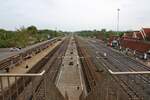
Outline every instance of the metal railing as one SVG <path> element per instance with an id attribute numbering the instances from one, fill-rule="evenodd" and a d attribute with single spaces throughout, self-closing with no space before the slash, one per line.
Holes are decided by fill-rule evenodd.
<path id="1" fill-rule="evenodd" d="M 29 99 L 28 100 L 33 98 L 33 100 L 38 100 L 36 99 L 35 99 L 36 93 L 35 89 L 40 85 L 39 81 L 43 78 L 45 71 L 40 72 L 42 73 L 35 73 L 29 74 L 31 73 L 23 74 L 0 74 L 0 100 L 25 100 Z M 46 91 L 46 88 L 44 88 L 44 91 Z M 34 84 L 36 80 L 36 82 L 38 83 Z M 34 78 L 37 77 L 39 78 Z"/>
<path id="2" fill-rule="evenodd" d="M 145 74 L 150 74 L 150 71 L 134 71 L 130 72 L 132 71 L 124 72 L 113 72 L 113 71 L 109 69 L 108 71 L 113 75 L 132 75 Z"/>
<path id="3" fill-rule="evenodd" d="M 52 73 L 44 70 L 40 73 L 36 73 L 18 74 L 0 74 L 0 100 L 65 100 L 65 98 L 63 97 L 58 89 L 52 80 L 50 80 L 50 74 Z"/>
<path id="4" fill-rule="evenodd" d="M 108 73 L 103 73 L 103 80 L 101 80 L 94 90 L 93 90 L 89 93 L 87 97 L 84 96 L 84 94 L 81 95 L 80 100 L 150 100 L 150 95 L 144 91 L 149 91 L 150 84 L 146 83 L 146 80 L 145 83 L 141 80 L 139 79 L 139 75 L 148 75 L 149 78 L 150 71 L 137 71 L 129 72 L 131 71 L 123 72 L 113 72 L 112 70 L 108 69 Z M 119 81 L 118 79 L 119 77 Z M 134 83 L 136 84 L 133 84 Z M 142 87 L 144 88 L 141 88 Z"/>

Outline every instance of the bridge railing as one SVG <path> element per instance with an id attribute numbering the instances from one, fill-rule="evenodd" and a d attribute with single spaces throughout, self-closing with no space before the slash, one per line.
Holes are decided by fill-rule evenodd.
<path id="1" fill-rule="evenodd" d="M 40 72 L 42 73 L 30 74 L 31 73 L 23 74 L 0 74 L 0 100 L 64 100 L 64 98 L 58 90 L 54 83 L 52 83 L 45 71 Z"/>
<path id="2" fill-rule="evenodd" d="M 21 98 L 18 100 L 27 100 L 27 98 L 34 98 L 34 97 L 36 93 L 35 89 L 36 87 L 36 86 L 40 85 L 39 80 L 41 80 L 45 72 L 45 71 L 40 72 L 42 73 L 32 74 L 11 74 L 3 73 L 5 74 L 0 74 L 0 100 L 16 100 L 17 98 Z M 28 95 L 26 91 L 25 93 L 25 89 L 27 92 L 27 89 L 29 94 Z M 35 81 L 38 81 L 36 84 Z"/>
<path id="3" fill-rule="evenodd" d="M 149 90 L 150 84 L 146 83 L 146 81 L 142 81 L 144 80 L 141 78 L 147 77 L 145 76 L 149 77 L 150 71 L 146 71 L 132 72 L 114 72 L 110 70 L 108 70 L 108 72 L 104 73 L 103 81 L 102 79 L 93 90 L 86 96 L 83 93 L 80 97 L 80 100 L 148 100 L 150 99 Z"/>
<path id="4" fill-rule="evenodd" d="M 97 85 L 96 85 L 94 89 L 86 95 L 84 95 L 84 93 L 80 96 L 80 100 L 129 100 L 127 99 L 128 97 L 117 84 L 115 81 L 116 80 L 113 80 L 111 76 L 106 74 L 104 78 L 102 79 L 104 80 L 99 81 Z"/>

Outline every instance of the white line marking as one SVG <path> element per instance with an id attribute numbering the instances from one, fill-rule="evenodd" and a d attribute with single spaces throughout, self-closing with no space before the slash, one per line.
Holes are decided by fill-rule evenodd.
<path id="1" fill-rule="evenodd" d="M 57 87 L 62 73 L 62 66 L 63 68 L 62 64 L 61 67 L 58 78 L 56 83 Z"/>

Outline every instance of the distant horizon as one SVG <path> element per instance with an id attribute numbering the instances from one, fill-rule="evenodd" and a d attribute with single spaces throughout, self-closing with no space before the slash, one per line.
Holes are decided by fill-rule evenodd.
<path id="1" fill-rule="evenodd" d="M 61 31 L 72 32 L 85 31 L 92 31 L 96 30 L 97 31 L 101 31 L 102 29 L 106 29 L 108 31 L 114 31 L 114 32 L 118 30 L 113 30 L 106 28 L 92 29 L 87 29 L 73 30 L 75 31 L 71 30 L 69 31 L 65 30 L 61 29 L 63 30 L 55 28 L 40 28 L 35 25 L 30 25 L 28 26 L 23 26 L 12 29 L 7 28 L 9 29 L 5 28 L 1 28 L 0 26 L 0 29 L 2 29 L 10 31 L 17 31 L 15 30 L 19 29 L 23 27 L 26 28 L 30 26 L 34 26 L 37 27 L 38 30 L 44 30 L 49 29 L 47 30 Z M 138 29 L 133 29 L 123 30 L 119 30 L 120 32 L 123 31 L 138 31 L 142 28 L 150 28 L 150 27 L 141 27 Z"/>

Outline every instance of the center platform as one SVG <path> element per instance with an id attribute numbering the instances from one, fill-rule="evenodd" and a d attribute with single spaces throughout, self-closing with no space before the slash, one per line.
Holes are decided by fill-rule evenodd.
<path id="1" fill-rule="evenodd" d="M 57 83 L 56 83 L 58 88 L 64 97 L 68 99 L 69 100 L 79 100 L 79 98 L 81 94 L 83 89 L 82 81 L 81 66 L 78 58 L 78 54 L 76 45 L 75 41 L 73 37 L 71 37 L 70 40 L 67 50 L 63 59 L 60 71 L 58 77 Z"/>

